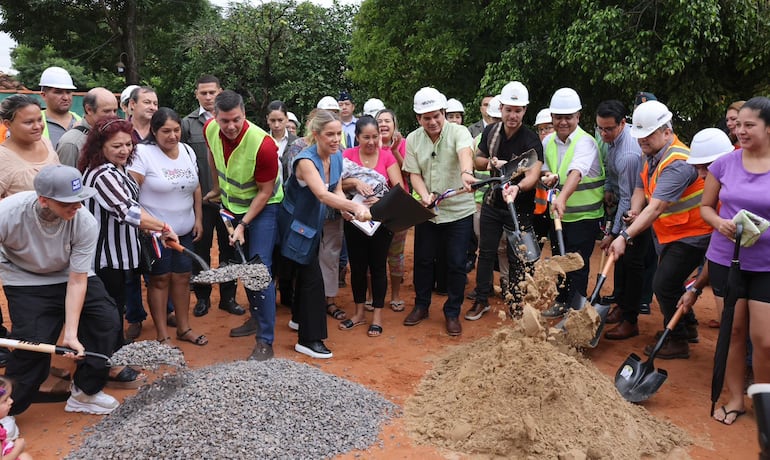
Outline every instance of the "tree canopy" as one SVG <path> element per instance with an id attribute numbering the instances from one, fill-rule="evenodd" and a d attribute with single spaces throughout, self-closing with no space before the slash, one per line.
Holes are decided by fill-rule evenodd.
<path id="1" fill-rule="evenodd" d="M 689 0 L 685 2 L 577 0 L 522 0 L 512 4 L 507 0 L 441 1 L 427 5 L 414 1 L 364 0 L 355 22 L 350 77 L 363 91 L 381 98 L 412 119 L 410 104 L 414 92 L 422 86 L 433 85 L 448 96 L 477 103 L 484 93 L 497 93 L 507 81 L 519 79 L 530 89 L 530 123 L 539 109 L 548 106 L 551 93 L 566 85 L 577 90 L 589 115 L 602 99 L 617 98 L 631 105 L 635 92 L 651 91 L 677 114 L 680 131 L 690 134 L 721 119 L 728 103 L 768 91 L 770 25 L 770 7 L 766 2 L 729 0 Z M 583 116 L 583 122 L 592 123 L 593 116 Z"/>

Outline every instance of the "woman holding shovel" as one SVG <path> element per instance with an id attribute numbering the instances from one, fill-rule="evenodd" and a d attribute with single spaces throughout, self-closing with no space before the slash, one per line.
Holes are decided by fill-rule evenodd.
<path id="1" fill-rule="evenodd" d="M 767 218 L 770 214 L 770 196 L 766 193 L 770 186 L 770 99 L 756 96 L 745 103 L 739 112 L 735 130 L 742 148 L 717 159 L 709 168 L 702 199 L 701 214 L 704 220 L 714 228 L 707 254 L 709 275 L 714 286 L 725 286 L 735 244 L 731 239 L 736 231 L 736 216 L 745 210 L 758 216 Z M 714 411 L 713 418 L 727 425 L 734 423 L 737 418 L 745 413 L 744 396 L 744 385 L 746 346 L 746 334 L 750 336 L 754 349 L 753 369 L 756 383 L 770 383 L 770 336 L 766 333 L 770 328 L 770 234 L 755 234 L 756 242 L 746 248 L 746 231 L 741 239 L 739 284 L 729 289 L 737 289 L 738 293 L 725 375 L 729 395 L 726 403 Z"/>

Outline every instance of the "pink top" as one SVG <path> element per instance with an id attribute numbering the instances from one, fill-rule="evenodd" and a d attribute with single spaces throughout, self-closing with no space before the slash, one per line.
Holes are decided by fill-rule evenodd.
<path id="1" fill-rule="evenodd" d="M 402 159 L 405 157 L 406 151 L 406 139 L 402 138 L 396 149 L 399 152 Z M 407 180 L 408 174 L 402 171 L 402 186 L 407 193 L 411 192 L 410 191 L 409 187 L 409 183 Z M 386 151 L 390 153 L 395 157 L 392 153 L 392 146 L 384 146 L 380 149 L 383 151 Z"/>
<path id="2" fill-rule="evenodd" d="M 387 170 L 391 165 L 396 164 L 396 161 L 392 154 L 389 150 L 380 149 L 377 161 L 377 163 L 373 169 L 384 176 L 387 180 L 388 186 L 392 186 Z M 352 148 L 346 149 L 343 153 L 344 158 L 346 158 L 361 166 L 368 167 L 362 163 L 360 156 L 360 145 Z"/>

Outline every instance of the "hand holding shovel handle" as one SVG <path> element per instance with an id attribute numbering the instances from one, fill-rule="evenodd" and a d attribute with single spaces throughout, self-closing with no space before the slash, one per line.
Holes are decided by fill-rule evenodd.
<path id="1" fill-rule="evenodd" d="M 77 355 L 78 351 L 66 347 L 50 344 L 46 344 L 35 342 L 4 338 L 0 338 L 0 346 L 6 347 L 12 349 L 16 349 L 50 354 L 53 355 L 61 355 L 70 354 Z M 104 359 L 108 367 L 112 365 L 110 358 L 107 356 L 102 354 L 86 351 L 84 356 Z"/>
<path id="2" fill-rule="evenodd" d="M 232 237 L 234 233 L 234 227 L 232 223 L 234 216 L 227 211 L 223 207 L 220 210 L 220 215 L 230 237 Z M 240 244 L 239 241 L 235 240 L 234 245 L 238 253 L 242 263 L 247 263 L 247 260 Z"/>

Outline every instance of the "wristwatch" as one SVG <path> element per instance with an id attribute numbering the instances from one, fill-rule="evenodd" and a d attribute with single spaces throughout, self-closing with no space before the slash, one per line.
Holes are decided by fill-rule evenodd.
<path id="1" fill-rule="evenodd" d="M 696 288 L 694 284 L 685 289 L 689 292 L 694 292 L 696 296 L 696 297 L 700 297 L 702 294 L 702 289 L 700 289 Z"/>
<path id="2" fill-rule="evenodd" d="M 628 245 L 632 245 L 633 243 L 633 238 L 629 235 L 625 229 L 622 229 L 619 235 L 624 238 L 624 239 Z"/>

